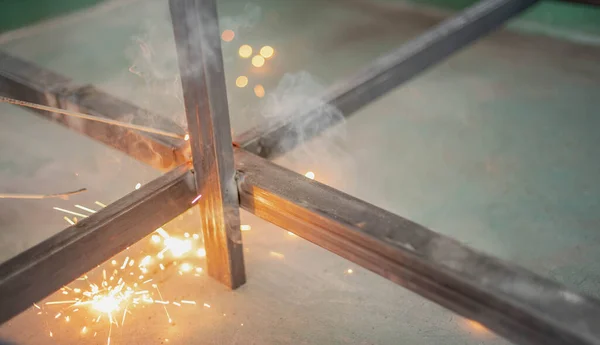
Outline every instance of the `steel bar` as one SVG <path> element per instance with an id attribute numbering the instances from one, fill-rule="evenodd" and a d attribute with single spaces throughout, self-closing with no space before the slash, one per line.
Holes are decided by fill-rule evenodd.
<path id="1" fill-rule="evenodd" d="M 442 61 L 450 55 L 499 27 L 508 20 L 536 3 L 536 0 L 483 0 L 443 22 L 393 51 L 376 59 L 368 66 L 351 77 L 336 84 L 326 92 L 322 99 L 324 103 L 334 106 L 347 116 L 422 72 Z M 284 120 L 268 128 L 258 127 L 240 135 L 235 140 L 242 148 L 266 158 L 272 158 L 290 149 L 311 135 L 316 135 L 339 121 L 337 117 L 322 118 L 322 104 L 317 104 L 314 109 L 298 109 L 288 116 L 280 116 Z M 319 126 L 310 126 L 311 122 Z M 308 133 L 303 130 L 310 127 Z"/>
<path id="2" fill-rule="evenodd" d="M 198 202 L 202 217 L 202 229 L 207 258 L 208 274 L 230 288 L 235 289 L 246 282 L 241 232 L 240 228 L 238 195 L 235 181 L 235 174 L 231 133 L 223 64 L 215 0 L 169 0 L 170 8 L 180 72 L 194 168 L 196 172 L 197 192 L 202 195 Z"/>
<path id="3" fill-rule="evenodd" d="M 134 158 L 162 171 L 167 171 L 185 162 L 184 148 L 185 144 L 184 140 L 169 138 L 162 136 L 114 126 L 69 117 L 64 120 L 68 127 L 126 153 Z M 148 126 L 183 135 L 186 130 L 169 119 L 149 112 L 127 102 L 114 97 L 92 86 L 85 86 L 76 89 L 61 97 L 62 108 L 109 119 L 128 122 L 144 126 Z"/>
<path id="4" fill-rule="evenodd" d="M 90 86 L 81 87 L 74 84 L 69 79 L 13 56 L 0 51 L 0 95 L 20 100 L 48 106 L 77 111 L 112 120 L 123 121 L 135 124 L 146 125 L 183 135 L 186 131 L 170 120 L 143 110 L 127 102 L 118 99 Z M 185 145 L 184 141 L 141 132 L 100 123 L 92 123 L 84 120 L 72 118 L 46 111 L 36 111 L 36 113 L 55 121 L 123 152 L 162 171 L 168 171 L 185 161 Z"/>
<path id="5" fill-rule="evenodd" d="M 138 241 L 162 225 L 188 209 L 196 195 L 194 177 L 188 166 L 183 165 L 147 184 L 85 219 L 1 264 L 0 269 L 0 324 L 8 320 L 58 289 L 84 274 L 101 263 Z"/>
<path id="6" fill-rule="evenodd" d="M 59 107 L 58 95 L 72 85 L 71 80 L 63 76 L 41 68 L 36 65 L 12 56 L 0 51 L 0 95 L 35 103 L 55 107 Z M 60 115 L 45 112 L 38 112 L 54 120 L 60 120 Z"/>
<path id="7" fill-rule="evenodd" d="M 500 335 L 518 344 L 600 344 L 600 302 L 572 291 L 558 284 L 523 269 L 478 252 L 456 241 L 403 218 L 276 165 L 241 149 L 236 149 L 235 154 L 241 207 L 332 252 L 337 254 L 465 317 L 479 322 Z"/>

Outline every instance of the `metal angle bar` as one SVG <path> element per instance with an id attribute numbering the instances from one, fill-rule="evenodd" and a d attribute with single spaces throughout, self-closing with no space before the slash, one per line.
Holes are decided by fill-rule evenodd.
<path id="1" fill-rule="evenodd" d="M 332 252 L 337 254 L 465 317 L 479 322 L 500 335 L 518 344 L 600 344 L 600 303 L 596 300 L 569 290 L 561 285 L 513 265 L 475 251 L 460 243 L 408 220 L 276 165 L 241 149 L 236 149 L 235 153 L 241 207 Z"/>
<path id="2" fill-rule="evenodd" d="M 194 177 L 188 166 L 184 165 L 169 172 L 68 228 L 1 264 L 0 269 L 0 324 L 22 312 L 38 301 L 49 295 L 141 239 L 162 225 L 190 208 L 196 195 Z"/>
<path id="3" fill-rule="evenodd" d="M 34 64 L 0 51 L 0 95 L 16 99 L 58 108 L 73 110 L 100 117 L 129 122 L 142 125 L 148 125 L 183 135 L 186 131 L 170 120 L 151 113 L 107 94 L 91 86 L 80 87 L 67 78 L 40 67 Z M 155 135 L 105 124 L 78 119 L 44 111 L 36 111 L 36 113 L 121 151 L 136 159 L 163 171 L 168 171 L 185 162 L 185 141 Z"/>
<path id="4" fill-rule="evenodd" d="M 202 229 L 207 258 L 208 274 L 233 290 L 246 282 L 243 254 L 242 239 L 240 227 L 238 194 L 236 186 L 231 131 L 216 6 L 215 0 L 170 0 L 169 2 L 180 72 L 194 168 L 198 173 L 196 177 L 198 195 L 202 195 L 198 202 L 202 219 Z"/>
<path id="5" fill-rule="evenodd" d="M 337 83 L 326 92 L 322 98 L 323 102 L 334 106 L 347 116 L 422 72 L 447 58 L 448 56 L 501 26 L 504 22 L 535 4 L 537 0 L 482 0 L 453 17 L 443 22 L 393 51 L 374 60 L 371 64 L 354 75 Z M 315 109 L 298 109 L 288 116 L 281 116 L 286 119 L 268 128 L 258 127 L 238 136 L 235 141 L 245 149 L 266 158 L 272 158 L 292 148 L 302 140 L 306 140 L 308 135 L 314 136 L 336 123 L 340 118 L 333 117 L 326 119 L 321 118 L 322 105 L 318 104 Z M 310 133 L 304 133 L 303 128 L 311 128 Z M 318 126 L 305 125 L 312 123 L 318 124 Z"/>

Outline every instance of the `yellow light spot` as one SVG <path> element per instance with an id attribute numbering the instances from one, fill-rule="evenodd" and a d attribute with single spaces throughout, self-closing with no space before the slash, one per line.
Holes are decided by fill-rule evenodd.
<path id="1" fill-rule="evenodd" d="M 255 95 L 259 98 L 261 98 L 265 96 L 265 90 L 263 86 L 259 84 L 258 84 L 254 87 L 254 91 Z"/>
<path id="2" fill-rule="evenodd" d="M 156 243 L 160 243 L 161 239 L 162 238 L 158 235 L 155 234 L 151 236 L 152 241 Z"/>
<path id="3" fill-rule="evenodd" d="M 81 334 L 86 334 L 87 332 L 87 328 L 85 325 L 81 330 Z"/>
<path id="4" fill-rule="evenodd" d="M 197 250 L 197 252 L 198 256 L 203 257 L 207 256 L 206 255 L 206 251 L 205 248 L 201 248 Z"/>
<path id="5" fill-rule="evenodd" d="M 197 273 L 200 273 L 204 270 L 200 267 L 198 267 L 195 269 Z"/>
<path id="6" fill-rule="evenodd" d="M 295 234 L 289 231 L 288 230 L 288 235 L 293 236 L 293 237 L 296 236 Z"/>
<path id="7" fill-rule="evenodd" d="M 141 187 L 141 183 L 137 183 L 135 187 L 136 191 L 137 190 Z"/>
<path id="8" fill-rule="evenodd" d="M 149 256 L 144 257 L 140 263 L 140 266 L 145 266 L 149 264 L 150 264 L 151 260 L 151 256 L 147 255 Z"/>
<path id="9" fill-rule="evenodd" d="M 183 263 L 180 267 L 181 271 L 186 272 L 188 272 L 192 270 L 192 266 L 188 263 Z"/>
<path id="10" fill-rule="evenodd" d="M 236 80 L 236 86 L 242 88 L 246 86 L 247 86 L 248 82 L 248 78 L 245 76 L 239 76 Z"/>
<path id="11" fill-rule="evenodd" d="M 245 58 L 249 58 L 252 54 L 252 47 L 248 45 L 241 45 L 238 51 L 240 57 Z"/>
<path id="12" fill-rule="evenodd" d="M 100 312 L 109 314 L 119 309 L 119 301 L 114 296 L 108 295 L 109 296 L 104 296 L 97 300 L 92 304 L 94 310 L 100 311 Z"/>
<path id="13" fill-rule="evenodd" d="M 50 338 L 51 337 L 53 337 L 53 334 L 51 330 L 49 333 Z"/>
<path id="14" fill-rule="evenodd" d="M 186 141 L 190 140 L 189 139 L 189 134 L 185 134 L 184 139 Z"/>
<path id="15" fill-rule="evenodd" d="M 252 58 L 251 62 L 253 66 L 258 67 L 258 68 L 263 66 L 265 62 L 265 58 L 260 55 L 257 55 Z"/>
<path id="16" fill-rule="evenodd" d="M 241 231 L 249 231 L 251 230 L 251 226 L 246 224 L 244 224 L 240 226 Z"/>
<path id="17" fill-rule="evenodd" d="M 226 42 L 230 42 L 234 39 L 235 35 L 234 31 L 228 29 L 223 31 L 221 36 L 222 40 Z"/>
<path id="18" fill-rule="evenodd" d="M 315 177 L 315 176 L 314 172 L 310 171 L 308 171 L 305 175 L 306 177 L 310 179 L 314 179 Z"/>
<path id="19" fill-rule="evenodd" d="M 482 333 L 487 333 L 487 328 L 478 322 L 471 320 L 466 320 L 467 324 L 471 330 L 472 330 L 477 333 L 484 334 Z"/>
<path id="20" fill-rule="evenodd" d="M 70 320 L 70 316 L 66 316 L 65 318 L 66 322 L 69 322 Z"/>
<path id="21" fill-rule="evenodd" d="M 192 248 L 192 244 L 191 240 L 183 240 L 170 237 L 171 238 L 166 238 L 164 242 L 166 247 L 170 250 L 172 255 L 175 257 L 179 257 L 193 249 Z"/>
<path id="22" fill-rule="evenodd" d="M 71 219 L 66 216 L 64 216 L 64 219 L 71 225 L 75 225 L 75 222 L 71 220 Z"/>
<path id="23" fill-rule="evenodd" d="M 194 234 L 192 235 L 193 239 L 199 239 L 199 235 L 198 234 Z"/>
<path id="24" fill-rule="evenodd" d="M 263 46 L 260 50 L 260 55 L 267 59 L 271 58 L 274 54 L 274 49 L 270 46 Z"/>
<path id="25" fill-rule="evenodd" d="M 117 261 L 116 260 L 112 260 L 111 263 L 113 266 L 116 265 L 117 265 Z"/>
<path id="26" fill-rule="evenodd" d="M 212 307 L 208 304 L 206 303 L 202 304 L 204 305 L 204 307 L 210 308 Z"/>
<path id="27" fill-rule="evenodd" d="M 157 233 L 164 238 L 168 238 L 170 237 L 167 231 L 165 230 L 161 227 L 156 230 Z"/>
<path id="28" fill-rule="evenodd" d="M 185 232 L 184 235 L 185 238 L 189 238 L 190 236 L 191 235 L 187 232 Z"/>
<path id="29" fill-rule="evenodd" d="M 349 274 L 352 274 L 353 272 L 353 270 L 352 269 L 348 269 L 346 272 Z"/>

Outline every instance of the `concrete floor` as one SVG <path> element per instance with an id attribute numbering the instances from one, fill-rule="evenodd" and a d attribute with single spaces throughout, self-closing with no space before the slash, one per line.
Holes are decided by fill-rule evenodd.
<path id="1" fill-rule="evenodd" d="M 600 297 L 600 236 L 597 231 L 600 200 L 598 145 L 600 70 L 600 47 L 577 45 L 548 38 L 501 31 L 475 44 L 420 77 L 359 111 L 345 122 L 276 161 L 301 173 L 312 170 L 320 181 L 465 242 L 475 248 L 516 263 L 592 296 Z M 249 281 L 243 288 L 230 293 L 204 275 L 177 275 L 173 268 L 155 275 L 165 300 L 197 300 L 198 306 L 167 306 L 174 323 L 169 325 L 164 311 L 158 304 L 140 308 L 127 317 L 125 327 L 113 327 L 111 344 L 452 344 L 507 343 L 493 334 L 377 276 L 245 212 L 242 221 L 253 229 L 243 233 Z M 220 1 L 221 28 L 236 30 L 235 41 L 223 43 L 233 128 L 236 134 L 263 120 L 272 120 L 298 104 L 312 101 L 327 85 L 356 71 L 374 57 L 393 48 L 438 22 L 441 17 L 398 5 L 369 5 L 361 1 L 300 2 L 263 0 L 252 4 Z M 0 37 L 0 48 L 84 83 L 96 84 L 104 90 L 182 122 L 183 118 L 168 13 L 164 0 L 111 2 L 89 11 Z M 156 171 L 98 143 L 14 107 L 0 105 L 0 190 L 14 192 L 52 192 L 87 187 L 91 191 L 66 201 L 0 201 L 0 260 L 6 259 L 63 229 L 66 223 L 52 206 L 74 209 L 73 205 L 95 206 L 94 201 L 111 202 L 159 175 Z M 21 344 L 106 344 L 109 323 L 53 318 L 62 309 L 41 303 L 42 313 L 34 307 L 0 327 L 0 337 Z M 276 56 L 260 70 L 236 55 L 240 44 L 273 45 Z M 194 232 L 193 213 L 164 226 L 172 233 Z M 126 256 L 150 251 L 146 240 L 115 257 L 121 263 Z M 267 96 L 259 100 L 251 89 L 257 82 L 265 86 Z M 244 74 L 251 80 L 246 88 L 235 88 L 235 77 Z M 83 324 L 98 334 L 79 334 Z M 340 116 L 328 108 L 323 116 Z M 58 293 L 47 300 L 65 299 Z M 89 274 L 98 277 L 100 269 Z"/>

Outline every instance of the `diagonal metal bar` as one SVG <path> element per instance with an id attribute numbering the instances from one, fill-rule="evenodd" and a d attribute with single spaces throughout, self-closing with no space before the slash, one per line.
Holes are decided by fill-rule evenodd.
<path id="1" fill-rule="evenodd" d="M 0 265 L 0 324 L 30 307 L 34 303 L 47 296 L 141 239 L 154 230 L 191 207 L 191 202 L 196 196 L 194 177 L 188 166 L 183 165 L 162 176 L 85 219 L 5 262 Z"/>
<path id="2" fill-rule="evenodd" d="M 232 141 L 222 56 L 215 0 L 170 0 L 169 2 L 175 38 L 192 154 L 198 191 L 202 196 L 198 202 L 202 217 L 202 229 L 207 258 L 208 274 L 233 290 L 246 282 L 240 225 L 238 196 L 235 181 Z"/>
<path id="3" fill-rule="evenodd" d="M 368 66 L 353 76 L 337 83 L 322 96 L 323 102 L 334 106 L 347 116 L 443 60 L 453 53 L 465 47 L 479 38 L 500 27 L 503 23 L 536 3 L 536 0 L 483 0 L 453 17 L 443 22 L 393 51 L 376 59 Z M 299 109 L 289 116 L 281 116 L 284 120 L 268 128 L 258 127 L 242 134 L 235 138 L 237 144 L 249 151 L 266 158 L 273 158 L 292 148 L 302 140 L 306 140 L 308 135 L 316 135 L 336 123 L 340 119 L 333 117 L 324 120 L 320 116 L 322 112 L 321 105 L 317 105 L 317 109 Z M 311 128 L 310 133 L 304 133 L 304 128 Z M 319 124 L 313 127 L 309 124 Z"/>
<path id="4" fill-rule="evenodd" d="M 90 86 L 77 86 L 69 79 L 28 62 L 0 51 L 0 95 L 43 105 L 82 112 L 104 118 L 129 122 L 142 125 L 148 125 L 179 134 L 185 134 L 184 129 L 170 120 L 143 110 L 127 102 L 118 99 Z M 168 171 L 185 162 L 184 141 L 155 135 L 105 124 L 82 120 L 44 111 L 35 111 L 37 114 L 57 122 L 125 153 L 136 159 L 163 171 Z"/>
<path id="5" fill-rule="evenodd" d="M 241 149 L 236 149 L 235 153 L 241 207 L 332 252 L 337 254 L 463 316 L 481 323 L 500 335 L 519 344 L 596 344 L 600 344 L 600 302 L 596 300 L 569 290 L 563 286 L 518 267 L 478 252 L 450 238 L 443 236 L 415 223 L 276 165 Z"/>

